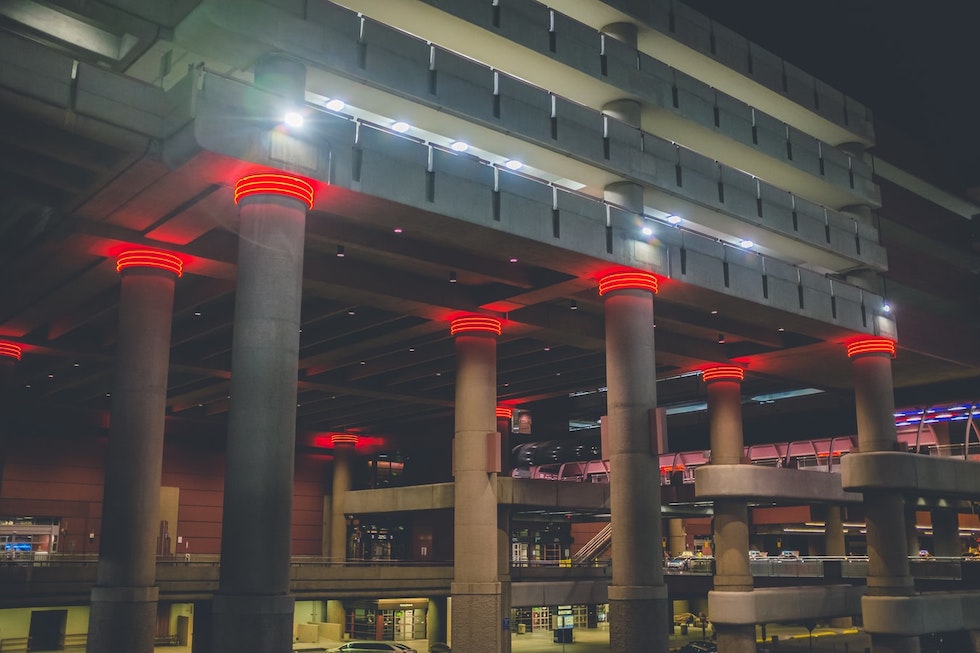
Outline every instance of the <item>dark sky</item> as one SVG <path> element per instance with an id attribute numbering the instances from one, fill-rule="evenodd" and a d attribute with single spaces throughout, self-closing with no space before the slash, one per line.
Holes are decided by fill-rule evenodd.
<path id="1" fill-rule="evenodd" d="M 961 192 L 971 186 L 980 186 L 980 0 L 682 0 L 694 8 L 872 108 L 876 119 L 937 150 L 948 163 L 954 192 Z"/>

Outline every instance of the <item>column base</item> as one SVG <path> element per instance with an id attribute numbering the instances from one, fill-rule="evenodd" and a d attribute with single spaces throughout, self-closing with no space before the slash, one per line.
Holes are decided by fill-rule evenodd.
<path id="1" fill-rule="evenodd" d="M 727 653 L 756 653 L 757 649 L 756 634 L 756 629 L 754 625 L 729 625 L 717 624 L 716 627 L 718 650 Z"/>
<path id="2" fill-rule="evenodd" d="M 483 653 L 511 653 L 510 598 L 503 595 L 504 583 L 455 583 L 451 584 L 452 604 L 450 617 L 452 632 L 452 649 L 462 651 L 479 651 Z"/>
<path id="3" fill-rule="evenodd" d="M 610 651 L 643 651 L 647 653 L 667 653 L 669 649 L 668 642 L 668 634 L 672 629 L 672 625 L 669 621 L 668 600 L 665 586 L 612 586 L 608 588 L 610 616 L 609 621 Z"/>
<path id="4" fill-rule="evenodd" d="M 213 633 L 211 650 L 215 653 L 292 653 L 294 597 L 286 595 L 243 596 L 217 594 L 212 601 L 212 623 Z"/>
<path id="5" fill-rule="evenodd" d="M 144 587 L 101 587 L 97 586 L 92 589 L 91 598 L 87 652 L 92 653 L 116 653 L 123 651 L 134 653 L 153 653 L 156 622 L 157 602 L 159 590 L 156 586 Z"/>

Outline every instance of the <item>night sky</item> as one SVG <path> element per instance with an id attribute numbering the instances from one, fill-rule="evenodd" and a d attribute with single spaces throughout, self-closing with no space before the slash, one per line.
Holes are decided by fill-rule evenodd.
<path id="1" fill-rule="evenodd" d="M 886 124 L 937 151 L 948 165 L 941 166 L 951 191 L 963 193 L 971 186 L 980 186 L 980 0 L 738 0 L 683 0 L 685 3 L 872 108 L 877 124 Z"/>

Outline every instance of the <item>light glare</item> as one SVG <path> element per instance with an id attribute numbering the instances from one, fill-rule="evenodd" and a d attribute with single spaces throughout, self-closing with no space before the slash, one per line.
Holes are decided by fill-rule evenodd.
<path id="1" fill-rule="evenodd" d="M 289 111 L 284 114 L 283 120 L 285 124 L 291 127 L 300 127 L 303 125 L 304 121 L 303 115 L 297 111 Z"/>
<path id="2" fill-rule="evenodd" d="M 403 133 L 407 132 L 411 128 L 409 124 L 403 121 L 397 121 L 391 125 L 391 129 L 398 133 Z"/>

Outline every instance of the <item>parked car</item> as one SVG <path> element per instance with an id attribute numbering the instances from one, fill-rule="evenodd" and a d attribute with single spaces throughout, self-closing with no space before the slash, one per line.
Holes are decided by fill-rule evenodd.
<path id="1" fill-rule="evenodd" d="M 679 571 L 688 570 L 689 564 L 690 556 L 677 556 L 666 561 L 665 565 L 667 570 Z"/>
<path id="2" fill-rule="evenodd" d="M 692 641 L 679 648 L 678 653 L 716 653 L 718 650 L 717 645 L 711 641 L 698 640 L 700 641 Z"/>
<path id="3" fill-rule="evenodd" d="M 407 646 L 403 644 L 390 641 L 361 640 L 349 642 L 333 650 L 335 653 L 369 653 L 374 652 L 405 653 L 417 653 L 416 649 Z"/>

